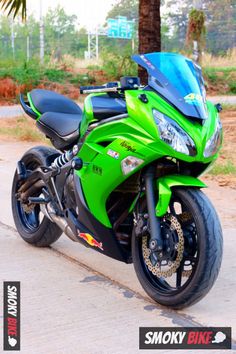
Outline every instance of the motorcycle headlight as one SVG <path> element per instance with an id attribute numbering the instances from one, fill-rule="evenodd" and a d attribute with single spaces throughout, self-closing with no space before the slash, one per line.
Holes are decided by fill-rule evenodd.
<path id="1" fill-rule="evenodd" d="M 193 140 L 191 138 L 175 121 L 153 108 L 153 115 L 158 128 L 159 133 L 161 140 L 168 144 L 176 151 L 187 155 L 194 156 L 196 155 L 196 147 Z"/>
<path id="2" fill-rule="evenodd" d="M 214 155 L 218 150 L 222 142 L 222 125 L 219 119 L 217 122 L 217 124 L 215 130 L 213 134 L 209 140 L 207 141 L 204 152 L 204 157 L 206 157 L 206 158 Z"/>

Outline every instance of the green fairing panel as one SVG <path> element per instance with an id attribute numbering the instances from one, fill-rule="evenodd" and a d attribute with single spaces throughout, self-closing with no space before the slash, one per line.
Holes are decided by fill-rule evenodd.
<path id="1" fill-rule="evenodd" d="M 83 169 L 77 172 L 80 177 L 86 201 L 92 214 L 103 224 L 108 227 L 112 227 L 111 226 L 106 210 L 106 202 L 108 197 L 112 191 L 129 177 L 132 173 L 124 176 L 121 169 L 121 161 L 126 157 L 131 155 L 145 160 L 145 164 L 141 165 L 140 168 L 147 164 L 158 157 L 155 151 L 151 150 L 148 146 L 152 140 L 148 133 L 129 118 L 118 121 L 114 122 L 98 127 L 87 136 L 86 140 L 79 153 L 79 156 L 86 164 Z M 117 158 L 110 156 L 108 151 L 113 151 L 118 153 Z M 132 153 L 128 148 L 123 145 L 124 141 L 132 148 Z M 101 143 L 106 141 L 107 146 L 102 146 Z M 133 172 L 134 174 L 138 169 Z"/>
<path id="2" fill-rule="evenodd" d="M 81 180 L 85 198 L 92 214 L 105 226 L 112 227 L 106 211 L 106 203 L 107 199 L 112 192 L 131 175 L 135 173 L 146 165 L 163 157 L 168 156 L 188 162 L 200 162 L 208 165 L 213 159 L 217 158 L 217 153 L 214 157 L 204 158 L 203 152 L 207 141 L 214 132 L 217 120 L 217 113 L 214 105 L 208 102 L 208 107 L 209 115 L 212 115 L 212 119 L 206 119 L 204 126 L 199 122 L 194 122 L 187 119 L 154 92 L 142 90 L 136 91 L 126 91 L 125 95 L 127 104 L 128 118 L 122 119 L 99 126 L 88 134 L 82 147 L 78 155 L 85 163 L 83 169 L 77 172 Z M 177 152 L 159 138 L 158 130 L 152 114 L 153 107 L 158 110 L 167 115 L 177 122 L 185 131 L 189 133 L 195 143 L 197 148 L 197 152 L 196 156 L 188 156 L 181 153 Z M 121 161 L 128 156 L 133 156 L 145 161 L 131 173 L 124 176 L 121 169 Z M 85 133 L 89 124 L 94 121 L 91 102 L 91 94 L 85 99 L 84 116 L 81 127 L 82 135 Z M 138 97 L 142 92 L 148 97 L 148 104 L 143 103 Z M 195 185 L 196 179 L 191 179 L 191 177 L 183 177 L 182 182 L 188 179 L 189 185 Z M 116 158 L 109 155 L 109 151 L 116 152 Z M 165 184 L 161 184 L 160 187 L 163 191 L 165 186 L 167 188 Z M 175 183 L 182 181 L 174 179 Z M 197 184 L 198 188 L 204 186 Z"/>
<path id="3" fill-rule="evenodd" d="M 83 118 L 80 125 L 80 136 L 82 137 L 85 133 L 88 127 L 88 125 L 94 121 L 93 109 L 91 101 L 91 96 L 93 95 L 90 95 L 86 97 L 84 103 L 84 111 Z"/>
<path id="4" fill-rule="evenodd" d="M 163 177 L 162 177 L 157 180 L 158 199 L 158 203 L 156 207 L 156 214 L 159 218 L 166 214 L 170 201 L 172 194 L 171 188 L 174 187 L 180 186 L 187 187 L 192 187 L 203 188 L 207 187 L 203 182 L 196 178 L 190 176 L 176 175 L 171 175 Z"/>
<path id="5" fill-rule="evenodd" d="M 82 121 L 80 127 L 80 136 L 82 137 L 86 132 L 88 127 L 91 123 L 96 121 L 96 119 L 94 117 L 93 108 L 91 100 L 92 97 L 106 95 L 106 93 L 99 93 L 95 94 L 91 94 L 86 97 L 84 103 L 84 112 Z"/>
<path id="6" fill-rule="evenodd" d="M 37 119 L 39 119 L 41 115 L 41 114 L 36 108 L 33 103 L 30 93 L 27 93 L 27 97 L 30 104 L 31 109 L 36 113 L 38 117 Z"/>

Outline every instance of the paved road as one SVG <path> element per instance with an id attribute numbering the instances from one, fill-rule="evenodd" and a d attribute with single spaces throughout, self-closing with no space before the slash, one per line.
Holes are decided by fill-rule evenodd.
<path id="1" fill-rule="evenodd" d="M 22 343 L 23 353 L 103 353 L 138 353 L 138 326 L 197 326 L 201 325 L 222 326 L 232 326 L 235 340 L 236 318 L 236 305 L 235 301 L 236 283 L 235 273 L 236 269 L 234 248 L 236 229 L 236 191 L 228 188 L 220 189 L 214 183 L 207 193 L 212 196 L 223 222 L 225 243 L 224 256 L 221 272 L 216 284 L 208 295 L 200 303 L 182 311 L 172 311 L 155 304 L 147 297 L 138 282 L 132 265 L 126 265 L 98 254 L 93 251 L 71 241 L 63 235 L 50 249 L 36 249 L 23 242 L 11 227 L 14 226 L 10 210 L 10 194 L 11 182 L 16 160 L 32 145 L 24 143 L 1 143 L 0 148 L 0 193 L 1 197 L 0 220 L 0 280 L 20 280 L 22 284 Z M 225 217 L 225 212 L 230 204 L 229 218 Z"/>
<path id="2" fill-rule="evenodd" d="M 236 105 L 236 96 L 214 96 L 210 97 L 210 96 L 207 98 L 210 102 L 211 100 L 214 104 L 218 103 L 232 105 Z"/>
<path id="3" fill-rule="evenodd" d="M 20 105 L 14 105 L 12 106 L 0 106 L 0 118 L 6 118 L 15 117 L 19 116 L 23 114 L 23 111 Z"/>

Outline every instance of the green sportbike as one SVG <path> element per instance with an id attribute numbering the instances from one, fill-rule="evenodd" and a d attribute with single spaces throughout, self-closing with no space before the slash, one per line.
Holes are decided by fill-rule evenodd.
<path id="1" fill-rule="evenodd" d="M 51 142 L 55 148 L 44 146 L 35 147 L 26 152 L 18 163 L 12 186 L 12 211 L 18 232 L 25 241 L 38 247 L 49 246 L 59 238 L 63 232 L 72 240 L 78 242 L 114 259 L 127 263 L 133 262 L 139 280 L 147 294 L 159 304 L 178 309 L 194 304 L 206 295 L 215 282 L 220 268 L 222 256 L 222 231 L 218 217 L 212 204 L 201 190 L 207 186 L 197 178 L 216 160 L 222 141 L 222 127 L 219 116 L 221 106 L 206 101 L 204 83 L 200 67 L 184 56 L 172 53 L 153 53 L 133 56 L 133 60 L 148 71 L 148 86 L 141 86 L 138 77 L 124 77 L 118 82 L 111 82 L 101 86 L 81 87 L 81 93 L 88 94 L 85 99 L 83 111 L 75 102 L 59 94 L 46 90 L 34 89 L 25 97 L 20 97 L 22 107 L 27 114 L 35 120 L 37 126 Z"/>

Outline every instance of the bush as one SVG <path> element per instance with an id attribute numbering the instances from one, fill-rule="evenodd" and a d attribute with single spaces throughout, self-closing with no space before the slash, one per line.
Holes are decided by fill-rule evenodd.
<path id="1" fill-rule="evenodd" d="M 0 79 L 0 98 L 8 99 L 12 99 L 16 97 L 19 93 L 19 88 L 14 81 L 10 78 L 2 78 L 4 79 Z"/>
<path id="2" fill-rule="evenodd" d="M 82 85 L 86 85 L 95 83 L 96 79 L 91 75 L 88 73 L 86 74 L 78 74 L 70 79 L 70 83 L 77 86 L 78 84 L 78 86 Z"/>
<path id="3" fill-rule="evenodd" d="M 46 69 L 43 74 L 49 81 L 62 83 L 63 82 L 67 79 L 69 79 L 73 76 L 72 73 L 67 72 L 62 70 L 51 68 L 50 69 Z"/>
<path id="4" fill-rule="evenodd" d="M 103 69 L 105 73 L 110 80 L 114 80 L 112 79 L 118 80 L 123 76 L 137 76 L 137 65 L 131 60 L 130 55 L 122 56 L 111 54 L 107 54 L 104 58 L 104 62 Z"/>
<path id="5" fill-rule="evenodd" d="M 233 82 L 229 83 L 229 89 L 230 93 L 236 94 L 236 82 Z"/>

